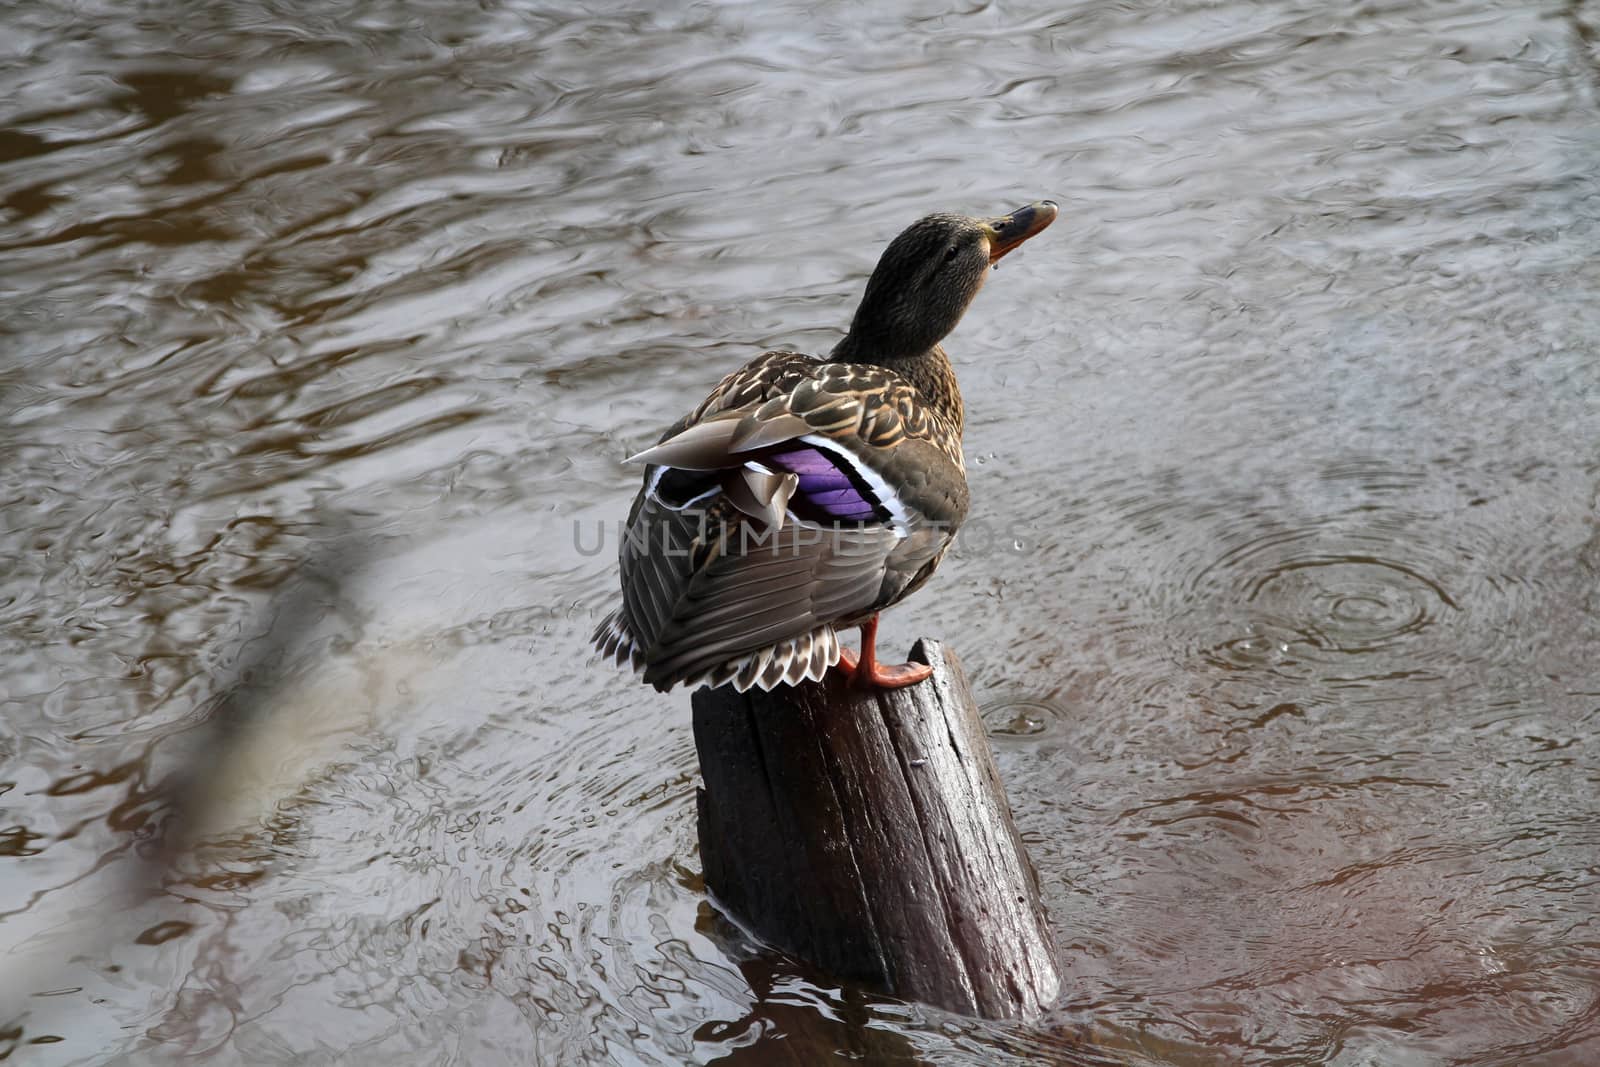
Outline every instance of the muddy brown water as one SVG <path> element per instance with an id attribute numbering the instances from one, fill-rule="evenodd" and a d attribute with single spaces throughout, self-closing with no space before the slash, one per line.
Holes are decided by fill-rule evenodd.
<path id="1" fill-rule="evenodd" d="M 0 13 L 0 501 L 0 947 L 0 1052 L 24 1063 L 757 1063 L 786 1041 L 886 1062 L 957 1064 L 1589 1064 L 1600 1062 L 1600 828 L 1595 745 L 1600 712 L 1600 358 L 1600 8 L 1580 3 L 974 3 L 941 7 L 734 3 L 553 10 L 513 3 L 249 0 L 187 9 L 35 0 Z M 971 669 L 1061 943 L 1066 992 L 1039 1024 L 978 1023 L 866 995 L 748 953 L 708 907 L 698 881 L 687 697 L 661 697 L 588 662 L 585 637 L 614 594 L 614 530 L 637 477 L 618 462 L 764 345 L 829 346 L 886 239 L 928 209 L 993 212 L 1048 195 L 1063 217 L 998 271 L 951 342 L 967 397 L 974 526 L 934 583 L 885 623 L 892 647 L 923 633 L 951 641 Z"/>

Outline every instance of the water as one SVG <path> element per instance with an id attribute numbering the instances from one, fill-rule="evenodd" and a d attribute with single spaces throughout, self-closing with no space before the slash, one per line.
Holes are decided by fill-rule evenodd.
<path id="1" fill-rule="evenodd" d="M 802 1038 L 879 1062 L 959 1064 L 1586 1064 L 1600 1060 L 1596 765 L 1599 461 L 1600 9 L 1581 3 L 966 5 L 941 11 L 778 4 L 554 11 L 514 4 L 246 1 L 185 12 L 40 0 L 2 14 L 0 541 L 0 707 L 0 1052 L 27 1063 L 757 1063 Z M 587 661 L 585 638 L 614 595 L 613 544 L 596 540 L 625 510 L 635 475 L 617 462 L 764 345 L 829 346 L 883 243 L 925 210 L 994 212 L 1045 196 L 1064 205 L 1056 226 L 1003 264 L 952 341 L 968 403 L 974 527 L 933 584 L 885 622 L 889 648 L 924 633 L 950 640 L 971 669 L 1061 943 L 1066 994 L 1039 1024 L 978 1023 L 864 994 L 748 951 L 707 905 L 698 879 L 687 697 L 661 697 Z"/>

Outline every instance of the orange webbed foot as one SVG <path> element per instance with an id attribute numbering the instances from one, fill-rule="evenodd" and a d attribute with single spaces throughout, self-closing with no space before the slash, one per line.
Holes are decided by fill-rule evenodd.
<path id="1" fill-rule="evenodd" d="M 903 688 L 919 683 L 932 675 L 933 670 L 931 666 L 915 663 L 885 664 L 874 661 L 869 671 L 860 668 L 858 655 L 850 650 L 841 650 L 841 657 L 837 666 L 848 678 L 852 685 L 863 688 L 874 687 L 889 689 Z"/>

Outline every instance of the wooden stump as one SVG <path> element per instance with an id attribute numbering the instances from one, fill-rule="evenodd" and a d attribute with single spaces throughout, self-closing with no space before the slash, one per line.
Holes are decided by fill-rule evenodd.
<path id="1" fill-rule="evenodd" d="M 927 640 L 914 647 L 911 657 L 935 667 L 932 679 L 896 691 L 855 690 L 833 673 L 823 682 L 741 694 L 728 687 L 698 690 L 693 697 L 694 729 L 704 783 L 699 795 L 699 832 L 706 884 L 732 917 L 769 943 L 836 976 L 861 981 L 895 995 L 986 1018 L 1035 1017 L 1060 988 L 1053 941 L 1038 894 L 1037 879 L 1018 835 L 969 686 L 954 655 Z"/>

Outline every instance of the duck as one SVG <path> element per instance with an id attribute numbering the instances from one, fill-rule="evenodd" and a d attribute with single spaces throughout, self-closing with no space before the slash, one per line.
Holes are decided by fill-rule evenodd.
<path id="1" fill-rule="evenodd" d="M 1044 199 L 993 218 L 939 212 L 918 219 L 891 241 L 877 261 L 843 339 L 824 357 L 786 350 L 767 351 L 723 378 L 695 408 L 627 462 L 644 465 L 642 482 L 620 535 L 621 604 L 601 621 L 591 639 L 600 656 L 633 671 L 654 688 L 732 685 L 739 692 L 819 681 L 837 667 L 853 686 L 895 688 L 917 684 L 932 672 L 925 664 L 880 662 L 875 649 L 879 614 L 924 586 L 944 557 L 968 512 L 969 496 L 962 445 L 966 413 L 952 363 L 943 346 L 1000 260 L 1053 223 L 1058 205 Z M 838 631 L 860 628 L 860 653 L 843 647 Z"/>

